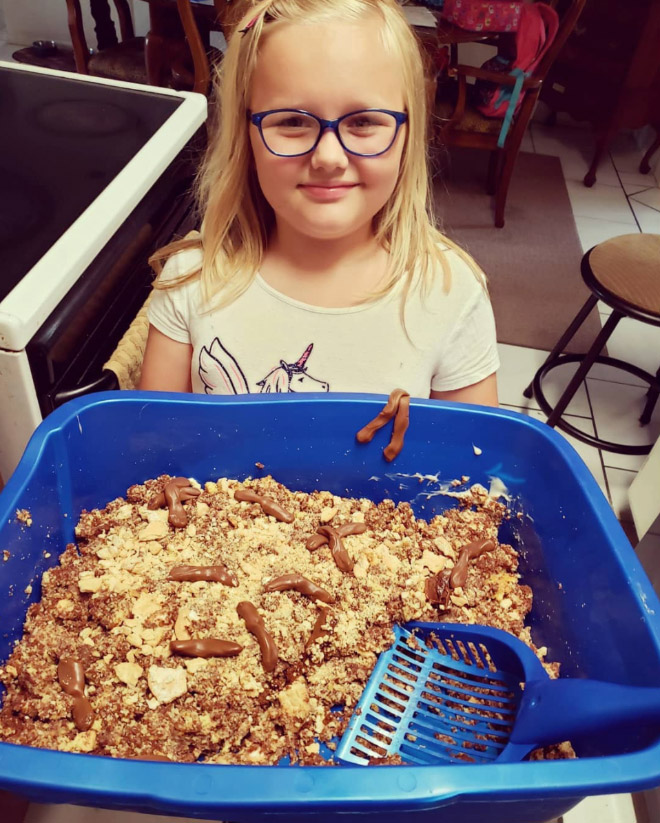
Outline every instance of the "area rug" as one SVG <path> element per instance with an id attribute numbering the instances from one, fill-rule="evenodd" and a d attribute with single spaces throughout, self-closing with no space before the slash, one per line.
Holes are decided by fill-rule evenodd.
<path id="1" fill-rule="evenodd" d="M 519 154 L 511 183 L 505 214 L 505 226 L 500 229 L 494 227 L 493 199 L 484 192 L 489 152 L 453 148 L 435 158 L 434 193 L 436 210 L 442 230 L 471 254 L 487 274 L 500 342 L 550 351 L 590 293 L 579 274 L 582 253 L 559 158 L 527 153 Z M 586 351 L 600 329 L 599 314 L 594 310 L 566 350 L 576 352 Z"/>

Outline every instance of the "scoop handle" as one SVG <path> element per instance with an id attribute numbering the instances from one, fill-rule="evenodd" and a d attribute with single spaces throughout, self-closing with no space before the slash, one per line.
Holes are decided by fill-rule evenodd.
<path id="1" fill-rule="evenodd" d="M 512 743 L 540 746 L 557 743 L 597 731 L 608 730 L 626 723 L 639 724 L 660 723 L 660 688 L 633 687 L 594 680 L 568 679 L 528 681 L 525 685 L 521 703 L 510 739 Z"/>

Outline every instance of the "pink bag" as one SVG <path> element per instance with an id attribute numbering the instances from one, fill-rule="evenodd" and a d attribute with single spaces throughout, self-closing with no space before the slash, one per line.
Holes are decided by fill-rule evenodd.
<path id="1" fill-rule="evenodd" d="M 524 79 L 532 73 L 554 40 L 558 30 L 559 22 L 557 14 L 553 8 L 542 2 L 526 4 L 522 11 L 518 30 L 515 35 L 516 56 L 512 59 L 499 54 L 483 64 L 482 68 L 512 75 L 517 79 L 514 86 L 478 80 L 474 86 L 473 97 L 477 109 L 487 117 L 504 118 L 498 141 L 498 147 L 503 146 L 513 117 L 520 107 L 524 97 L 522 86 Z"/>
<path id="2" fill-rule="evenodd" d="M 525 4 L 524 0 L 513 1 L 509 0 L 445 0 L 442 16 L 455 25 L 467 30 L 477 31 L 512 32 L 518 29 L 522 8 Z"/>

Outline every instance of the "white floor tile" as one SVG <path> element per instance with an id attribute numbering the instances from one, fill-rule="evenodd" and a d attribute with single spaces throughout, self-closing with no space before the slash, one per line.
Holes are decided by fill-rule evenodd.
<path id="1" fill-rule="evenodd" d="M 607 497 L 607 488 L 599 451 L 598 449 L 576 439 L 556 428 L 556 431 L 564 437 L 577 452 L 597 482 L 606 497 Z M 593 424 L 591 420 L 581 417 L 566 415 L 565 419 L 576 428 L 592 435 L 594 434 Z M 545 414 L 541 411 L 524 407 L 509 406 L 502 403 L 502 408 L 509 408 L 528 415 L 543 422 L 547 420 Z"/>
<path id="2" fill-rule="evenodd" d="M 611 143 L 609 149 L 614 165 L 619 172 L 630 173 L 634 173 L 638 172 L 640 162 L 643 156 L 644 152 L 637 143 L 633 132 L 620 131 L 614 138 Z"/>
<path id="3" fill-rule="evenodd" d="M 639 543 L 635 548 L 638 557 L 647 575 L 657 594 L 660 594 L 660 534 L 656 534 L 648 533 Z"/>
<path id="4" fill-rule="evenodd" d="M 643 445 L 655 442 L 660 436 L 660 402 L 656 409 L 649 424 L 641 427 L 638 419 L 644 407 L 646 398 L 646 386 L 632 386 L 588 379 L 587 384 L 592 407 L 594 423 L 598 438 L 630 445 Z M 625 455 L 607 451 L 602 452 L 604 466 L 638 471 L 646 459 L 645 455 Z"/>
<path id="5" fill-rule="evenodd" d="M 535 148 L 530 130 L 528 130 L 524 135 L 520 147 L 520 151 L 523 152 L 535 153 Z"/>
<path id="6" fill-rule="evenodd" d="M 649 233 L 660 233 L 660 211 L 637 202 L 631 199 L 631 204 L 636 219 L 642 232 Z"/>
<path id="7" fill-rule="evenodd" d="M 590 166 L 594 149 L 594 140 L 592 134 L 587 130 L 583 131 L 575 128 L 558 126 L 550 127 L 534 123 L 532 127 L 532 132 L 536 153 L 556 156 L 560 159 L 565 179 L 581 182 Z M 610 157 L 606 155 L 600 163 L 597 173 L 597 180 L 598 184 L 620 187 L 618 175 Z"/>
<path id="8" fill-rule="evenodd" d="M 630 508 L 628 493 L 629 488 L 636 475 L 636 471 L 630 471 L 622 469 L 608 467 L 605 470 L 607 478 L 610 496 L 611 504 L 615 514 L 619 520 L 632 523 L 633 520 Z"/>
<path id="9" fill-rule="evenodd" d="M 566 184 L 574 215 L 578 217 L 587 217 L 596 218 L 612 222 L 627 224 L 631 227 L 631 231 L 636 229 L 635 218 L 621 185 L 611 186 L 597 182 L 590 188 L 584 186 L 582 182 L 568 179 Z"/>
<path id="10" fill-rule="evenodd" d="M 658 185 L 656 179 L 652 173 L 644 174 L 637 172 L 619 172 L 619 177 L 625 192 L 629 195 Z"/>
<path id="11" fill-rule="evenodd" d="M 654 326 L 629 318 L 624 318 L 619 323 L 607 344 L 608 356 L 631 363 L 654 375 L 660 365 L 660 327 Z M 588 376 L 634 385 L 645 385 L 641 380 L 623 371 L 608 369 L 596 363 Z"/>
<path id="12" fill-rule="evenodd" d="M 636 823 L 636 819 L 631 795 L 607 795 L 586 798 L 572 810 L 563 816 L 564 823 Z"/>
<path id="13" fill-rule="evenodd" d="M 637 230 L 637 227 L 628 222 L 615 222 L 591 217 L 576 215 L 575 220 L 576 226 L 584 253 L 596 245 L 614 237 L 630 233 Z"/>
<path id="14" fill-rule="evenodd" d="M 528 399 L 523 396 L 523 392 L 547 357 L 548 353 L 540 350 L 514 346 L 505 344 L 498 344 L 501 364 L 498 374 L 498 393 L 501 404 L 525 407 L 538 410 L 540 407 L 534 399 Z M 551 371 L 543 381 L 544 394 L 552 405 L 556 402 L 576 369 L 578 364 L 569 364 L 565 366 Z M 591 418 L 591 412 L 585 388 L 581 386 L 567 408 L 569 414 Z"/>
<path id="15" fill-rule="evenodd" d="M 636 203 L 641 203 L 652 208 L 654 208 L 660 212 L 660 187 L 652 187 L 632 195 L 630 199 Z"/>

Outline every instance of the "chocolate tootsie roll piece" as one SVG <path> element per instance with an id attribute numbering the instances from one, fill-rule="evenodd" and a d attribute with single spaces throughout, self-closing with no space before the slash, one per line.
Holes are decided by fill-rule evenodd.
<path id="1" fill-rule="evenodd" d="M 168 579 L 179 582 L 193 582 L 202 580 L 204 581 L 219 582 L 227 586 L 238 587 L 238 580 L 235 575 L 222 564 L 218 564 L 211 566 L 204 566 L 182 565 L 173 567 L 169 573 Z"/>
<path id="2" fill-rule="evenodd" d="M 232 657 L 237 655 L 244 649 L 241 645 L 234 642 L 220 639 L 210 638 L 202 639 L 178 640 L 170 641 L 170 649 L 173 654 L 177 654 L 185 656 L 205 658 L 214 657 Z"/>
<path id="3" fill-rule="evenodd" d="M 189 479 L 184 477 L 177 477 L 167 482 L 162 492 L 152 497 L 148 504 L 149 509 L 154 510 L 167 505 L 169 512 L 168 521 L 174 528 L 181 528 L 186 526 L 188 522 L 188 517 L 183 506 L 183 502 L 195 498 L 200 494 L 200 490 L 191 486 Z"/>
<path id="4" fill-rule="evenodd" d="M 324 589 L 298 573 L 291 573 L 282 575 L 269 581 L 263 589 L 267 592 L 281 591 L 288 590 L 294 590 L 304 595 L 316 600 L 331 604 L 335 603 L 335 598 L 328 592 Z"/>
<path id="5" fill-rule="evenodd" d="M 76 697 L 82 697 L 84 693 L 85 680 L 83 663 L 73 658 L 65 657 L 60 659 L 57 671 L 58 681 L 61 687 L 66 694 Z"/>
<path id="6" fill-rule="evenodd" d="M 277 664 L 278 660 L 278 649 L 272 636 L 266 629 L 262 618 L 253 604 L 248 601 L 241 601 L 237 607 L 237 613 L 245 622 L 247 630 L 255 636 L 259 644 L 261 650 L 262 662 L 265 671 L 269 672 L 273 670 Z"/>
<path id="7" fill-rule="evenodd" d="M 396 415 L 401 398 L 409 395 L 404 389 L 394 389 L 390 394 L 387 402 L 385 406 L 374 419 L 364 426 L 356 435 L 356 439 L 361 443 L 366 443 L 370 442 L 377 431 L 384 426 Z"/>
<path id="8" fill-rule="evenodd" d="M 367 528 L 365 522 L 350 522 L 348 523 L 334 527 L 337 533 L 340 537 L 365 533 Z M 329 542 L 329 538 L 324 534 L 317 533 L 306 540 L 306 548 L 310 551 L 315 551 L 323 545 Z"/>
<path id="9" fill-rule="evenodd" d="M 328 539 L 325 535 L 313 534 L 306 542 L 306 548 L 310 551 L 315 551 L 322 546 L 328 543 Z"/>
<path id="10" fill-rule="evenodd" d="M 265 513 L 273 516 L 278 520 L 283 522 L 290 523 L 294 521 L 294 515 L 283 508 L 271 498 L 260 495 L 250 490 L 244 489 L 237 489 L 234 494 L 234 498 L 239 501 L 258 503 Z"/>
<path id="11" fill-rule="evenodd" d="M 449 579 L 450 585 L 454 589 L 465 585 L 467 577 L 469 561 L 495 549 L 497 545 L 495 541 L 491 539 L 482 539 L 484 540 L 474 541 L 460 548 L 457 560 L 453 568 Z"/>
<path id="12" fill-rule="evenodd" d="M 65 693 L 74 697 L 73 710 L 73 719 L 77 729 L 81 731 L 87 731 L 92 725 L 94 718 L 94 713 L 90 702 L 84 695 L 85 677 L 84 668 L 81 662 L 73 658 L 66 657 L 60 659 L 57 670 L 58 682 Z"/>
<path id="13" fill-rule="evenodd" d="M 73 719 L 77 729 L 80 731 L 88 731 L 91 727 L 95 717 L 93 709 L 89 700 L 83 696 L 78 696 L 74 698 L 73 715 Z"/>
<path id="14" fill-rule="evenodd" d="M 425 594 L 430 603 L 447 607 L 450 596 L 449 572 L 445 571 L 441 571 L 426 579 L 425 584 Z"/>
<path id="15" fill-rule="evenodd" d="M 342 541 L 338 530 L 330 526 L 320 526 L 318 530 L 319 534 L 327 537 L 331 553 L 338 568 L 345 573 L 349 573 L 353 571 L 353 563 Z"/>
<path id="16" fill-rule="evenodd" d="M 328 630 L 325 627 L 329 611 L 328 609 L 320 608 L 319 612 L 311 633 L 305 645 L 306 650 L 311 646 L 321 637 L 329 634 Z"/>
<path id="17" fill-rule="evenodd" d="M 389 462 L 399 455 L 403 447 L 404 441 L 404 437 L 409 425 L 409 410 L 410 398 L 407 394 L 400 398 L 399 406 L 396 413 L 392 436 L 389 444 L 383 451 L 384 458 Z"/>

